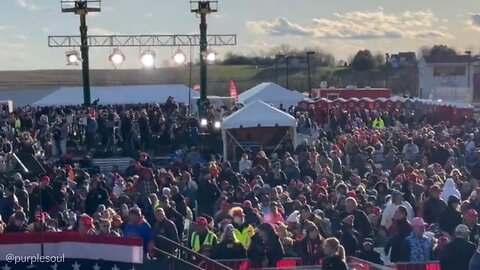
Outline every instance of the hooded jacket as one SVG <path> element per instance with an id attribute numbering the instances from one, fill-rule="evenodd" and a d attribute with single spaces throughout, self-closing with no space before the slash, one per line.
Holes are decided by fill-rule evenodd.
<path id="1" fill-rule="evenodd" d="M 448 201 L 449 197 L 453 195 L 459 197 L 457 198 L 461 198 L 461 197 L 460 193 L 456 187 L 455 183 L 453 179 L 450 178 L 446 180 L 443 190 L 440 196 L 444 201 Z"/>

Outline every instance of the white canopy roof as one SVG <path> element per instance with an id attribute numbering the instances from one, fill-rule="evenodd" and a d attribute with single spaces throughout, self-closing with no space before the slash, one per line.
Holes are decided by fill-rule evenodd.
<path id="1" fill-rule="evenodd" d="M 289 90 L 274 83 L 262 83 L 246 91 L 239 95 L 239 102 L 246 104 L 256 100 L 260 100 L 273 105 L 278 108 L 280 104 L 287 108 L 292 105 L 296 106 L 301 101 L 306 98 L 302 93 L 295 91 Z"/>
<path id="2" fill-rule="evenodd" d="M 256 127 L 259 125 L 263 127 L 273 127 L 277 126 L 284 127 L 296 127 L 296 119 L 292 116 L 282 111 L 277 109 L 266 103 L 258 100 L 256 100 L 248 104 L 240 110 L 225 118 L 224 118 L 222 126 L 224 130 L 238 128 L 243 127 L 245 128 Z"/>
<path id="3" fill-rule="evenodd" d="M 197 92 L 190 90 L 186 85 L 175 84 L 177 85 L 145 85 L 123 86 L 99 87 L 91 87 L 91 101 L 99 100 L 98 104 L 127 104 L 150 103 L 164 103 L 170 95 L 178 102 L 183 103 L 188 103 L 189 99 L 189 91 L 191 91 L 191 96 L 192 98 L 200 96 Z M 34 106 L 51 106 L 74 105 L 83 104 L 83 87 L 63 87 L 58 90 L 44 97 L 33 103 Z"/>

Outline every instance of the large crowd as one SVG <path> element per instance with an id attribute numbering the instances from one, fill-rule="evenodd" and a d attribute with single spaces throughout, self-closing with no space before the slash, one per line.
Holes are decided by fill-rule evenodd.
<path id="1" fill-rule="evenodd" d="M 304 265 L 323 265 L 323 269 L 347 270 L 346 257 L 352 256 L 377 264 L 384 264 L 384 257 L 394 263 L 439 261 L 442 269 L 469 270 L 480 269 L 480 226 L 478 222 L 480 207 L 480 131 L 475 120 L 467 119 L 458 127 L 443 122 L 433 123 L 427 119 L 415 120 L 414 112 L 404 111 L 393 113 L 369 111 L 347 112 L 335 109 L 325 113 L 325 121 L 317 124 L 314 111 L 290 108 L 286 111 L 298 118 L 298 132 L 310 135 L 310 139 L 300 144 L 291 152 L 270 153 L 246 151 L 240 161 L 227 161 L 221 155 L 203 150 L 198 120 L 187 115 L 186 107 L 170 99 L 166 103 L 158 105 L 99 106 L 86 109 L 75 107 L 22 108 L 1 115 L 2 158 L 0 162 L 0 233 L 77 231 L 81 234 L 143 238 L 145 259 L 163 258 L 161 250 L 173 254 L 177 248 L 160 235 L 216 260 L 248 259 L 253 267 L 273 267 L 284 257 L 299 257 Z M 88 155 L 95 149 L 116 153 L 119 145 L 123 156 L 139 150 L 138 158 L 124 172 L 115 167 L 107 174 L 89 172 L 68 158 L 52 161 L 69 153 L 68 148 Z M 8 169 L 9 156 L 21 152 L 29 153 L 42 160 L 47 173 L 35 176 Z M 171 161 L 167 166 L 156 166 L 150 153 L 173 153 Z M 209 117 L 212 122 L 234 109 L 212 109 Z"/>

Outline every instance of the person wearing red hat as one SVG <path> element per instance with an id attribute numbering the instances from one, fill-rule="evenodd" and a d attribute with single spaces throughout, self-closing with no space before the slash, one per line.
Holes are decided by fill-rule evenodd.
<path id="1" fill-rule="evenodd" d="M 230 215 L 233 219 L 233 233 L 235 237 L 242 245 L 247 251 L 251 243 L 251 239 L 255 233 L 255 230 L 253 226 L 245 222 L 245 214 L 242 208 L 238 207 L 233 207 L 230 211 Z"/>
<path id="2" fill-rule="evenodd" d="M 217 237 L 213 232 L 208 229 L 208 223 L 207 219 L 203 217 L 199 217 L 196 222 L 195 231 L 191 235 L 188 243 L 188 247 L 194 251 L 206 256 L 210 258 L 213 254 L 213 249 L 218 242 Z"/>
<path id="3" fill-rule="evenodd" d="M 477 211 L 473 209 L 468 209 L 464 214 L 464 223 L 469 229 L 471 233 L 470 234 L 470 241 L 478 245 L 480 241 L 480 224 L 478 224 L 478 213 Z"/>

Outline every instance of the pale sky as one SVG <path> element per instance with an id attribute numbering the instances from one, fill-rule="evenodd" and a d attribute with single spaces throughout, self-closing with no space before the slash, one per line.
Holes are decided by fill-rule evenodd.
<path id="1" fill-rule="evenodd" d="M 471 50 L 475 53 L 480 53 L 480 0 L 219 0 L 219 13 L 208 16 L 209 34 L 238 34 L 238 46 L 218 49 L 220 59 L 227 51 L 259 55 L 280 44 L 287 44 L 293 47 L 319 47 L 334 54 L 337 60 L 346 59 L 360 49 L 393 53 L 401 51 L 417 51 L 422 45 L 445 44 L 454 47 L 460 51 Z M 0 11 L 0 70 L 21 69 L 60 69 L 67 68 L 65 64 L 65 49 L 47 48 L 47 35 L 78 35 L 79 17 L 72 14 L 61 14 L 60 9 L 60 0 L 2 0 Z M 102 0 L 102 13 L 88 15 L 89 34 L 187 34 L 198 33 L 199 20 L 189 10 L 189 0 Z M 109 49 L 91 48 L 91 68 L 113 68 L 108 61 Z M 139 68 L 139 48 L 124 50 L 127 62 L 122 68 Z M 170 60 L 176 48 L 156 48 L 158 66 Z"/>

